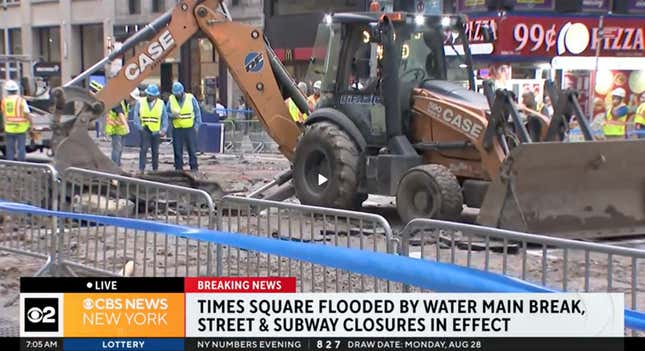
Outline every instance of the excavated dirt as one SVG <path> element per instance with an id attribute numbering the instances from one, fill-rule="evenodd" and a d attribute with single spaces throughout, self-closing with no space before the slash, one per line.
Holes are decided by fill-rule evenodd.
<path id="1" fill-rule="evenodd" d="M 200 174 L 208 179 L 219 182 L 223 189 L 228 192 L 247 192 L 270 180 L 275 176 L 290 167 L 288 161 L 280 155 L 265 155 L 249 154 L 245 155 L 213 154 L 198 154 L 198 162 Z M 138 169 L 138 148 L 126 148 L 122 158 L 123 170 L 135 174 Z M 162 143 L 160 150 L 160 170 L 173 170 L 174 164 L 172 145 L 168 143 Z M 109 143 L 102 142 L 100 148 L 109 156 Z M 184 169 L 189 170 L 187 155 L 185 151 L 184 160 Z M 145 167 L 147 171 L 151 170 L 150 159 Z M 147 158 L 151 157 L 150 151 Z"/>

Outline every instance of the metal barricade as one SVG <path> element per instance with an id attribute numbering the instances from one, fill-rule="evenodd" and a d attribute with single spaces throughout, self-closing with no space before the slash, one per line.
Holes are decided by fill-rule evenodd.
<path id="1" fill-rule="evenodd" d="M 0 199 L 7 201 L 19 202 L 53 210 L 58 210 L 58 176 L 56 171 L 51 165 L 34 163 L 9 161 L 1 160 L 0 165 Z M 56 218 L 42 218 L 33 216 L 3 213 L 1 217 L 2 223 L 2 229 L 0 233 L 0 251 L 7 251 L 16 254 L 45 259 L 46 263 L 34 274 L 38 276 L 49 272 L 52 267 L 55 253 L 54 246 L 57 223 Z"/>
<path id="2" fill-rule="evenodd" d="M 626 127 L 625 134 L 626 132 L 625 140 L 634 139 L 645 138 L 645 129 L 639 129 L 637 125 L 632 122 L 626 123 Z M 581 142 L 585 141 L 581 130 L 579 126 L 574 126 L 569 129 L 566 135 L 566 141 L 575 142 Z M 602 125 L 598 123 L 594 123 L 592 130 L 593 136 L 595 140 L 606 140 L 602 129 Z"/>
<path id="3" fill-rule="evenodd" d="M 461 266 L 499 273 L 561 291 L 594 292 L 617 292 L 625 294 L 625 306 L 635 310 L 645 310 L 645 250 L 641 250 L 618 246 L 571 240 L 458 223 L 421 219 L 416 219 L 408 224 L 400 234 L 401 246 L 400 254 L 412 257 L 456 264 Z"/>
<path id="4" fill-rule="evenodd" d="M 281 202 L 227 196 L 218 204 L 219 228 L 223 231 L 238 232 L 261 237 L 312 243 L 387 253 L 395 252 L 392 229 L 387 221 L 379 215 Z M 296 276 L 299 291 L 304 292 L 355 292 L 402 291 L 401 284 L 382 280 L 300 261 L 227 247 L 222 247 L 223 276 Z"/>
<path id="5" fill-rule="evenodd" d="M 236 116 L 238 117 L 227 119 L 222 121 L 224 128 L 224 152 L 227 153 L 237 154 L 278 153 L 278 145 L 268 134 L 260 122 L 252 116 Z"/>
<path id="6" fill-rule="evenodd" d="M 60 239 L 58 243 L 59 265 L 67 269 L 68 273 L 76 275 L 78 270 L 110 275 L 155 276 L 191 276 L 214 275 L 218 266 L 215 261 L 217 248 L 212 244 L 143 231 L 96 225 L 95 223 L 69 221 L 60 225 Z M 61 188 L 61 207 L 63 211 L 159 221 L 165 223 L 179 224 L 211 229 L 215 226 L 213 201 L 207 193 L 201 190 L 159 183 L 105 173 L 74 168 L 70 168 L 65 171 Z"/>

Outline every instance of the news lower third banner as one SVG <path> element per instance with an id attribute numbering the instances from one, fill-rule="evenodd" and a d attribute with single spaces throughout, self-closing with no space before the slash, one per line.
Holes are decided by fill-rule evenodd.
<path id="1" fill-rule="evenodd" d="M 571 337 L 598 340 L 583 349 L 592 351 L 603 341 L 624 336 L 624 295 L 611 293 L 481 294 L 407 293 L 296 293 L 296 278 L 253 278 L 22 278 L 20 300 L 20 346 L 22 350 L 58 350 L 81 351 L 150 350 L 163 351 L 202 350 L 424 350 L 499 349 L 518 347 L 515 341 L 538 343 L 559 342 Z"/>

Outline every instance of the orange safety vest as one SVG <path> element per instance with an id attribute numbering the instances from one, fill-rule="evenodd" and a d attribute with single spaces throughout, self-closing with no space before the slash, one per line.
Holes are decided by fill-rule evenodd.
<path id="1" fill-rule="evenodd" d="M 319 96 L 318 98 L 314 95 L 313 94 L 309 96 L 307 100 L 309 107 L 310 111 L 312 111 L 316 108 L 315 107 L 319 100 Z"/>
<path id="2" fill-rule="evenodd" d="M 11 134 L 21 134 L 27 132 L 30 126 L 30 122 L 25 115 L 23 108 L 24 101 L 22 97 L 18 95 L 11 95 L 6 97 L 2 100 L 1 109 L 3 113 L 4 121 L 4 128 L 6 133 Z"/>

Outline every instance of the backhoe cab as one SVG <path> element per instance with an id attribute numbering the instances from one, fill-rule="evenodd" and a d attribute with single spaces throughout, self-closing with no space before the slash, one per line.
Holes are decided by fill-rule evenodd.
<path id="1" fill-rule="evenodd" d="M 294 164 L 294 180 L 297 196 L 302 203 L 345 208 L 357 207 L 369 194 L 396 195 L 402 179 L 410 170 L 425 163 L 422 150 L 413 141 L 414 90 L 426 86 L 456 99 L 470 102 L 479 107 L 487 108 L 485 97 L 447 81 L 461 81 L 466 86 L 474 84 L 469 50 L 465 41 L 463 18 L 459 16 L 421 16 L 409 13 L 397 13 L 387 14 L 370 12 L 327 15 L 319 28 L 307 81 L 322 80 L 322 96 L 315 111 L 305 123 L 308 127 L 296 149 Z M 476 137 L 484 131 L 485 123 L 473 123 L 454 112 L 449 118 L 460 119 L 457 123 L 462 132 Z M 452 207 L 440 210 L 454 215 L 458 206 L 461 213 L 461 196 L 458 184 L 452 175 L 455 184 L 450 184 L 458 197 Z M 436 217 L 436 211 L 418 214 Z M 450 171 L 441 169 L 439 173 L 449 175 Z M 418 205 L 425 208 L 432 204 L 427 203 Z"/>

